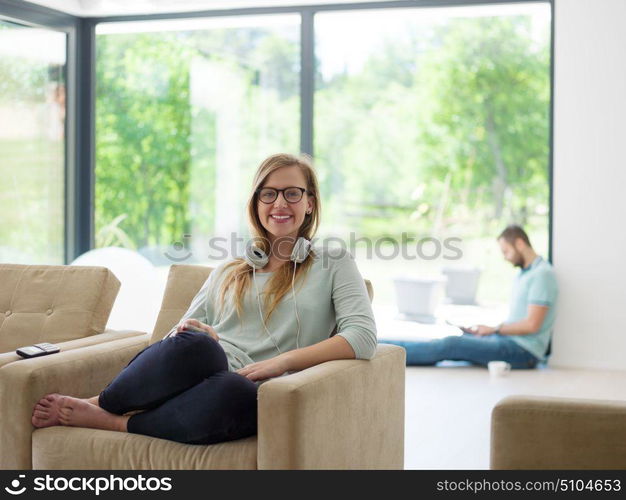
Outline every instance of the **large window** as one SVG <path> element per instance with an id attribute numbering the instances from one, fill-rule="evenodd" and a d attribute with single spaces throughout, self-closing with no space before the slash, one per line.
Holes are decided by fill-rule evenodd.
<path id="1" fill-rule="evenodd" d="M 515 270 L 502 259 L 495 237 L 509 222 L 526 227 L 537 252 L 547 256 L 549 214 L 550 4 L 537 2 L 458 7 L 317 11 L 313 17 L 314 81 L 304 83 L 314 88 L 313 116 L 303 116 L 301 122 L 311 124 L 314 158 L 321 182 L 323 213 L 319 237 L 337 236 L 355 252 L 362 274 L 375 284 L 375 311 L 379 318 L 395 318 L 397 302 L 393 276 L 425 278 L 447 271 L 480 270 L 477 302 L 500 315 L 509 298 L 509 285 Z M 167 266 L 178 260 L 207 263 L 227 257 L 207 247 L 211 237 L 247 236 L 244 206 L 255 168 L 267 154 L 300 151 L 301 107 L 301 15 L 269 15 L 99 24 L 97 31 L 96 176 L 95 223 L 97 247 L 117 245 L 137 250 L 158 265 Z"/>
<path id="2" fill-rule="evenodd" d="M 3 222 L 0 226 L 0 262 L 25 263 L 62 264 L 64 260 L 64 210 L 66 83 L 65 79 L 66 57 L 66 34 L 7 22 L 0 20 L 0 212 Z"/>
<path id="3" fill-rule="evenodd" d="M 483 269 L 477 296 L 480 304 L 507 304 L 513 268 L 502 259 L 495 238 L 509 222 L 524 224 L 537 251 L 547 256 L 549 193 L 550 9 L 548 3 L 450 8 L 332 12 L 316 14 L 315 23 L 317 68 L 315 102 L 315 155 L 325 197 L 324 232 L 348 239 L 350 233 L 379 243 L 368 258 L 366 243 L 356 246 L 361 272 L 374 281 L 377 308 L 395 312 L 394 275 L 424 277 L 435 275 L 444 267 Z"/>
<path id="4" fill-rule="evenodd" d="M 275 151 L 299 151 L 300 124 L 300 16 L 249 16 L 241 18 L 225 18 L 109 25 L 100 24 L 97 37 L 96 180 L 96 246 L 120 245 L 137 250 L 158 265 L 170 265 L 176 259 L 204 262 L 225 257 L 207 246 L 211 237 L 230 239 L 233 232 L 242 238 L 248 234 L 244 208 L 254 171 L 261 159 Z M 230 249 L 230 244 L 221 244 L 220 249 Z"/>

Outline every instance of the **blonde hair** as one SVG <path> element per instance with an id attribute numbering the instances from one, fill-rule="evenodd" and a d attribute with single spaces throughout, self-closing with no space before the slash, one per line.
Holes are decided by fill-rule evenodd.
<path id="1" fill-rule="evenodd" d="M 304 175 L 308 196 L 315 198 L 311 214 L 307 214 L 304 221 L 298 231 L 297 237 L 302 237 L 311 240 L 317 231 L 320 218 L 320 201 L 317 177 L 309 156 L 303 154 L 298 156 L 282 153 L 269 156 L 259 166 L 255 174 L 247 205 L 247 218 L 252 238 L 258 248 L 264 251 L 266 255 L 270 255 L 270 245 L 267 231 L 263 226 L 259 218 L 257 209 L 258 201 L 257 189 L 263 187 L 265 181 L 270 174 L 279 169 L 285 167 L 297 166 Z M 226 298 L 229 291 L 236 306 L 237 315 L 241 319 L 243 297 L 248 289 L 252 284 L 252 267 L 242 258 L 238 258 L 225 265 L 222 274 L 224 278 L 221 285 L 219 295 L 219 309 L 223 310 Z M 287 261 L 273 273 L 267 283 L 264 301 L 265 319 L 266 324 L 274 311 L 286 293 L 291 289 L 293 269 L 293 261 Z M 304 261 L 296 266 L 295 280 L 303 279 L 312 264 L 315 254 L 312 248 L 310 253 Z"/>

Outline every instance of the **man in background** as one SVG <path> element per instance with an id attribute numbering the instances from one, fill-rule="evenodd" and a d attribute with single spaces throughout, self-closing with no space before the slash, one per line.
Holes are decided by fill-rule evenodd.
<path id="1" fill-rule="evenodd" d="M 510 225 L 496 238 L 505 259 L 520 269 L 514 283 L 509 319 L 497 326 L 478 325 L 468 328 L 461 328 L 464 333 L 459 336 L 451 336 L 434 340 L 402 341 L 379 341 L 404 347 L 407 353 L 407 365 L 433 365 L 443 360 L 468 361 L 475 364 L 484 365 L 491 361 L 499 360 L 509 362 L 512 368 L 534 368 L 538 362 L 546 359 L 556 314 L 555 308 L 558 292 L 555 274 L 551 265 L 535 252 L 526 233 L 520 226 Z"/>

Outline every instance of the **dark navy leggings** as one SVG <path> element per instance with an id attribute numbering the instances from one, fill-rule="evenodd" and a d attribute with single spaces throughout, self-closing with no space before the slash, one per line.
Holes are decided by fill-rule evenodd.
<path id="1" fill-rule="evenodd" d="M 225 353 L 220 344 L 205 333 L 183 331 L 151 345 L 136 355 L 111 383 L 100 394 L 99 405 L 109 412 L 120 415 L 136 410 L 145 410 L 130 417 L 127 426 L 128 432 L 192 444 L 209 444 L 242 438 L 256 434 L 257 418 L 257 385 L 243 376 L 229 371 Z"/>

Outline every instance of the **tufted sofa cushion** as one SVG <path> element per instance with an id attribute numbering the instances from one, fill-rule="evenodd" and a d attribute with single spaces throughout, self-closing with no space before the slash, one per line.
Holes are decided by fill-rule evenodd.
<path id="1" fill-rule="evenodd" d="M 0 353 L 14 350 L 19 347 L 41 342 L 57 343 L 82 338 L 103 332 L 121 283 L 111 271 L 104 267 L 84 266 L 60 266 L 0 264 Z"/>

